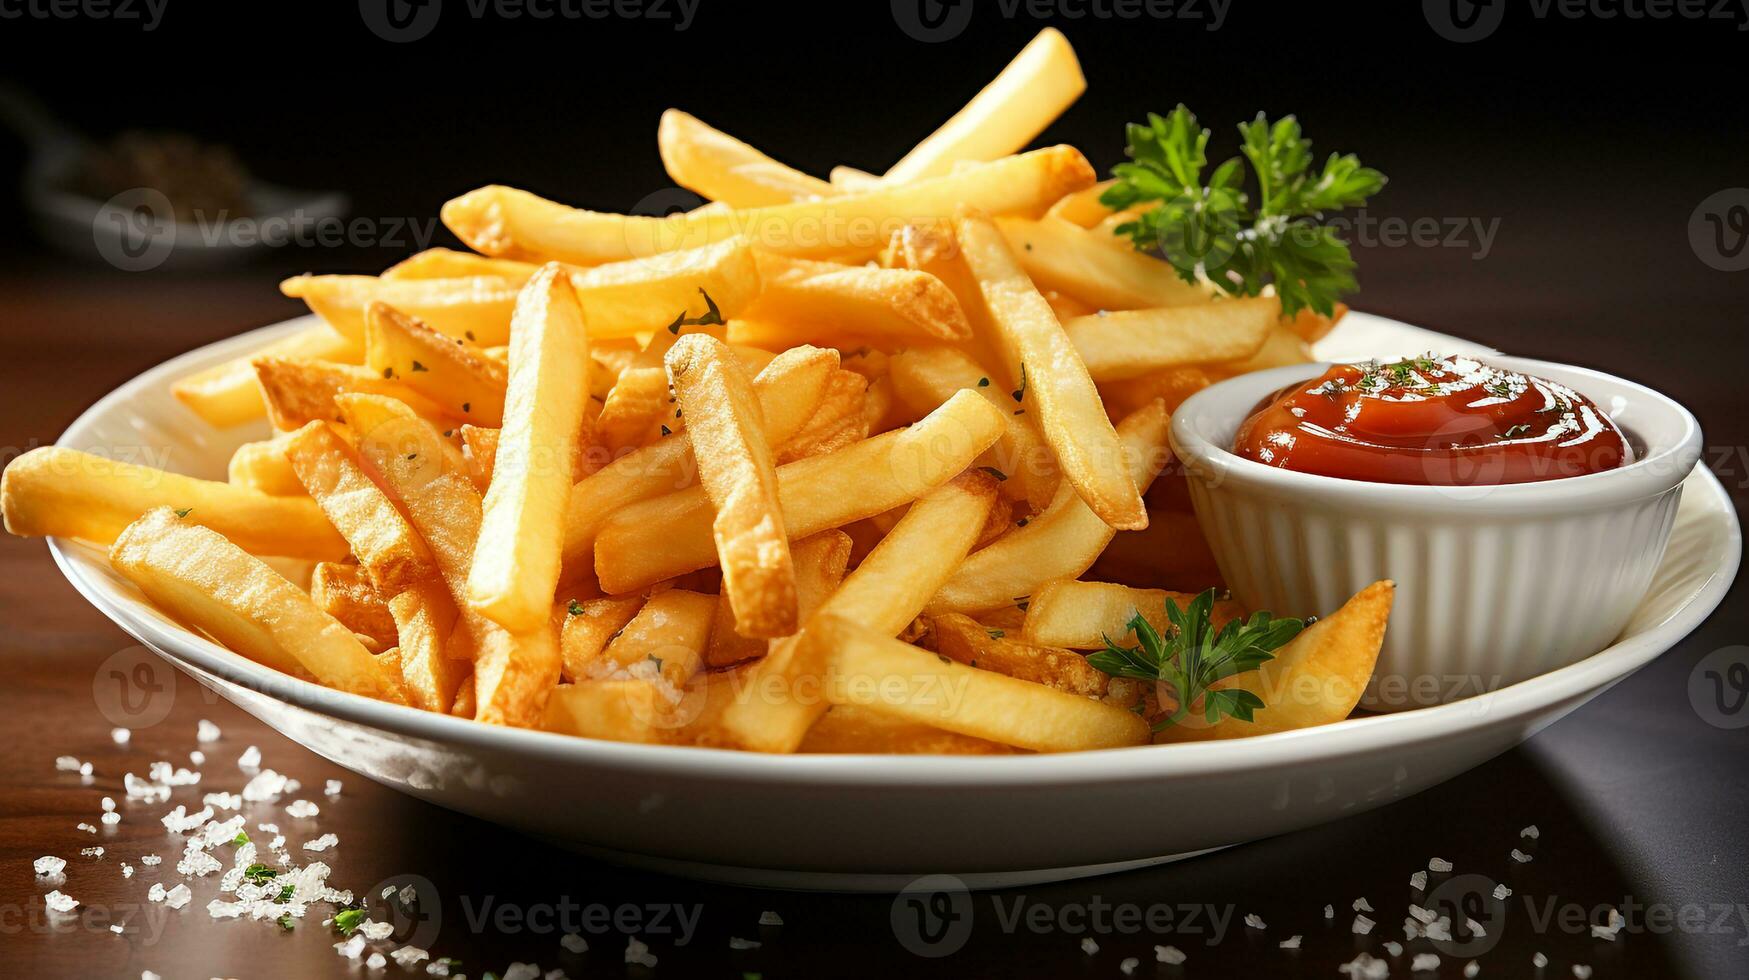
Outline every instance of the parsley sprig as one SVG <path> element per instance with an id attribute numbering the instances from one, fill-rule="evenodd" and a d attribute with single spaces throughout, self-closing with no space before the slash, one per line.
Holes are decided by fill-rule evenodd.
<path id="1" fill-rule="evenodd" d="M 1259 668 L 1303 629 L 1302 620 L 1276 617 L 1267 612 L 1256 612 L 1247 620 L 1232 619 L 1216 632 L 1211 620 L 1216 593 L 1212 588 L 1194 597 L 1183 610 L 1169 597 L 1164 608 L 1170 625 L 1165 638 L 1139 613 L 1127 625 L 1137 635 L 1138 647 L 1122 647 L 1106 639 L 1106 649 L 1088 655 L 1088 663 L 1109 675 L 1165 683 L 1177 698 L 1177 706 L 1153 727 L 1159 730 L 1189 718 L 1200 700 L 1203 718 L 1211 725 L 1228 716 L 1249 722 L 1264 702 L 1252 692 L 1236 688 L 1212 689 L 1212 685 L 1223 679 Z"/>
<path id="2" fill-rule="evenodd" d="M 1342 294 L 1357 290 L 1352 255 L 1334 227 L 1319 223 L 1327 212 L 1359 206 L 1385 185 L 1384 174 L 1363 166 L 1354 154 L 1331 154 L 1320 171 L 1312 168 L 1311 144 L 1292 115 L 1271 123 L 1261 112 L 1252 122 L 1239 124 L 1242 156 L 1221 162 L 1204 181 L 1210 133 L 1182 103 L 1166 118 L 1150 112 L 1147 123 L 1127 126 L 1128 162 L 1112 168 L 1116 181 L 1101 195 L 1101 203 L 1116 210 L 1158 202 L 1135 219 L 1119 225 L 1114 233 L 1129 238 L 1138 249 L 1164 257 L 1187 282 L 1205 276 L 1228 295 L 1255 296 L 1271 283 L 1280 299 L 1284 318 L 1307 307 L 1328 317 Z M 1247 193 L 1245 160 L 1255 175 L 1256 194 Z"/>

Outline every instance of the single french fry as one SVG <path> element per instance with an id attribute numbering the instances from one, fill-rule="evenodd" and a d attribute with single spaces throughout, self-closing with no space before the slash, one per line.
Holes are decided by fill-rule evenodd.
<path id="1" fill-rule="evenodd" d="M 528 283 L 518 301 L 511 330 L 511 355 L 504 416 L 468 580 L 469 606 L 515 634 L 535 630 L 547 619 L 559 574 L 563 539 L 560 529 L 572 486 L 572 457 L 580 435 L 587 388 L 588 343 L 584 319 L 569 279 L 559 265 L 544 266 Z"/>
<path id="2" fill-rule="evenodd" d="M 561 676 L 565 681 L 578 682 L 588 679 L 590 668 L 599 661 L 608 644 L 632 619 L 647 601 L 643 595 L 620 597 L 602 597 L 585 601 L 571 600 L 567 602 L 566 616 L 561 627 L 560 648 L 562 661 Z"/>
<path id="3" fill-rule="evenodd" d="M 500 428 L 488 428 L 470 425 L 462 425 L 460 432 L 469 474 L 479 492 L 483 495 L 491 483 L 500 432 Z"/>
<path id="4" fill-rule="evenodd" d="M 665 169 L 676 184 L 732 208 L 752 208 L 806 200 L 836 193 L 831 185 L 780 163 L 749 145 L 711 127 L 687 113 L 672 108 L 663 112 L 658 129 L 658 147 Z"/>
<path id="5" fill-rule="evenodd" d="M 824 614 L 853 620 L 880 634 L 896 635 L 914 619 L 971 548 L 996 496 L 992 478 L 975 472 L 956 479 L 916 502 L 808 622 Z M 821 647 L 793 641 L 775 643 L 767 657 L 749 669 L 744 695 L 725 707 L 716 726 L 721 743 L 757 751 L 793 753 L 826 706 L 819 692 L 827 667 Z"/>
<path id="6" fill-rule="evenodd" d="M 319 562 L 312 570 L 309 594 L 315 604 L 355 633 L 368 637 L 382 650 L 397 644 L 396 622 L 390 612 L 388 601 L 361 566 L 331 562 Z"/>
<path id="7" fill-rule="evenodd" d="M 1107 693 L 1111 678 L 1087 662 L 1085 656 L 1069 649 L 1040 645 L 989 627 L 962 614 L 948 613 L 933 617 L 931 625 L 935 651 L 955 661 L 1085 697 L 1102 697 Z"/>
<path id="8" fill-rule="evenodd" d="M 381 274 L 381 279 L 450 279 L 477 276 L 497 276 L 522 286 L 539 269 L 536 264 L 493 258 L 439 247 L 426 249 L 384 270 Z"/>
<path id="9" fill-rule="evenodd" d="M 380 301 L 373 301 L 366 309 L 366 366 L 386 379 L 398 380 L 440 406 L 446 416 L 465 418 L 480 426 L 494 427 L 501 426 L 508 375 L 506 365 L 483 355 L 479 348 L 462 340 L 458 341 Z"/>
<path id="10" fill-rule="evenodd" d="M 253 366 L 258 382 L 258 389 L 264 396 L 269 420 L 275 429 L 285 432 L 293 431 L 312 421 L 333 421 L 339 417 L 334 398 L 341 393 L 367 393 L 396 398 L 425 418 L 444 418 L 443 408 L 399 381 L 384 379 L 380 373 L 361 366 L 264 356 L 254 359 Z"/>
<path id="11" fill-rule="evenodd" d="M 972 213 L 961 213 L 954 225 L 967 263 L 977 279 L 996 334 L 1019 385 L 1012 393 L 1020 408 L 1037 414 L 1040 431 L 1055 455 L 1063 477 L 1100 518 L 1117 529 L 1145 527 L 1146 515 L 1135 481 L 1126 469 L 1119 440 L 1097 391 L 1053 312 L 1016 261 L 1016 256 L 991 219 Z"/>
<path id="12" fill-rule="evenodd" d="M 1148 740 L 1148 724 L 1128 709 L 951 661 L 837 616 L 824 616 L 811 623 L 798 642 L 830 665 L 825 695 L 835 704 L 857 704 L 885 715 L 1039 752 L 1075 751 L 1143 744 Z"/>
<path id="13" fill-rule="evenodd" d="M 565 520 L 564 579 L 592 569 L 595 536 L 614 513 L 633 503 L 684 489 L 692 483 L 696 472 L 687 435 L 683 432 L 626 454 L 574 485 Z M 836 351 L 800 346 L 780 355 L 753 379 L 769 439 L 780 443 L 789 439 L 813 415 L 840 360 Z"/>
<path id="14" fill-rule="evenodd" d="M 701 484 L 715 512 L 712 528 L 723 585 L 735 614 L 737 633 L 754 639 L 792 635 L 798 624 L 795 572 L 778 498 L 772 451 L 765 437 L 763 417 L 749 378 L 720 341 L 696 335 L 680 339 L 670 350 L 665 359 L 678 403 L 688 419 L 688 432 Z"/>
<path id="15" fill-rule="evenodd" d="M 366 310 L 372 302 L 382 302 L 425 322 L 450 337 L 488 346 L 507 342 L 511 313 L 520 283 L 500 276 L 470 276 L 438 279 L 386 278 L 353 275 L 300 275 L 281 282 L 281 292 L 288 297 L 303 299 L 310 309 L 341 334 L 362 346 L 366 336 Z"/>
<path id="16" fill-rule="evenodd" d="M 831 375 L 818 408 L 797 432 L 776 448 L 776 461 L 781 464 L 807 457 L 836 451 L 867 438 L 869 430 L 866 401 L 869 383 L 865 377 L 852 371 L 838 370 Z"/>
<path id="17" fill-rule="evenodd" d="M 488 255 L 528 260 L 556 260 L 585 265 L 624 260 L 739 238 L 766 250 L 813 258 L 872 256 L 884 245 L 892 231 L 907 222 L 947 217 L 963 203 L 997 214 L 1036 215 L 1065 194 L 1094 183 L 1094 171 L 1081 154 L 1072 147 L 1057 145 L 926 180 L 805 202 L 726 212 L 715 211 L 665 217 L 616 215 L 573 209 L 509 187 L 486 186 L 445 203 L 442 212 L 444 224 L 473 249 Z"/>
<path id="18" fill-rule="evenodd" d="M 1073 50 L 1065 37 L 1053 27 L 1041 31 L 991 82 L 951 118 L 885 173 L 884 181 L 903 183 L 950 173 L 957 162 L 993 160 L 1022 150 L 1086 90 L 1086 83 Z"/>
<path id="19" fill-rule="evenodd" d="M 856 168 L 844 165 L 833 166 L 829 174 L 829 181 L 835 193 L 855 192 L 875 189 L 881 184 L 882 178 L 878 176 Z"/>
<path id="20" fill-rule="evenodd" d="M 930 603 L 930 612 L 978 612 L 1011 604 L 1053 578 L 1076 578 L 1091 566 L 1117 532 L 1089 508 L 1066 482 L 1046 511 L 989 546 L 970 555 Z M 1118 427 L 1127 472 L 1144 491 L 1169 457 L 1166 439 L 1169 416 L 1158 402 L 1125 418 Z"/>
<path id="21" fill-rule="evenodd" d="M 394 700 L 399 692 L 385 686 L 372 656 L 344 625 L 318 608 L 305 592 L 216 531 L 179 517 L 169 507 L 156 507 L 130 524 L 116 537 L 109 554 L 113 566 L 164 611 L 205 632 L 231 650 L 293 676 L 314 678 L 323 685 L 352 693 Z"/>
<path id="22" fill-rule="evenodd" d="M 1134 412 L 1156 401 L 1161 401 L 1169 412 L 1175 411 L 1187 398 L 1217 381 L 1224 368 L 1218 365 L 1199 365 L 1169 368 L 1138 378 L 1102 383 L 1099 388 L 1111 417 L 1121 417 Z"/>
<path id="23" fill-rule="evenodd" d="M 1167 262 L 1137 252 L 1126 240 L 1103 236 L 1060 219 L 1002 218 L 997 222 L 1017 255 L 1024 270 L 1041 289 L 1051 289 L 1073 296 L 1099 309 L 1118 310 L 1195 305 L 1208 302 L 1214 296 L 1209 288 L 1185 282 Z"/>
<path id="24" fill-rule="evenodd" d="M 854 545 L 849 535 L 840 530 L 831 530 L 797 542 L 792 547 L 799 612 L 803 619 L 820 607 L 841 585 Z M 710 669 L 720 669 L 764 656 L 774 641 L 744 636 L 736 631 L 734 614 L 728 593 L 719 594 L 704 660 Z"/>
<path id="25" fill-rule="evenodd" d="M 732 237 L 696 247 L 572 271 L 571 281 L 590 327 L 591 340 L 630 337 L 665 328 L 681 317 L 702 318 L 714 306 L 720 318 L 740 315 L 754 300 L 761 288 L 753 249 L 746 243 Z"/>
<path id="26" fill-rule="evenodd" d="M 302 484 L 347 543 L 380 591 L 392 595 L 437 572 L 434 560 L 424 542 L 385 493 L 366 472 L 352 447 L 327 422 L 310 422 L 287 442 L 285 454 Z"/>
<path id="27" fill-rule="evenodd" d="M 1043 646 L 1088 650 L 1104 649 L 1108 641 L 1131 646 L 1136 642 L 1128 624 L 1139 614 L 1158 631 L 1164 632 L 1171 627 L 1164 610 L 1168 599 L 1185 608 L 1195 595 L 1158 589 L 1131 588 L 1120 584 L 1062 579 L 1047 583 L 1033 593 L 1028 603 L 1021 632 L 1025 641 Z M 1217 629 L 1230 620 L 1244 615 L 1244 608 L 1231 598 L 1215 602 L 1210 620 Z"/>
<path id="28" fill-rule="evenodd" d="M 184 514 L 191 523 L 208 526 L 251 553 L 334 562 L 345 558 L 349 548 L 314 501 L 304 497 L 272 496 L 250 488 L 194 478 L 56 446 L 34 448 L 13 460 L 0 477 L 0 508 L 7 531 L 20 536 L 53 535 L 109 544 L 129 525 L 148 512 L 164 506 Z"/>
<path id="29" fill-rule="evenodd" d="M 1154 741 L 1175 742 L 1247 737 L 1335 723 L 1346 719 L 1358 704 L 1373 673 L 1394 598 L 1394 583 L 1387 580 L 1373 583 L 1348 600 L 1340 609 L 1312 624 L 1256 671 L 1243 672 L 1216 682 L 1215 688 L 1240 688 L 1259 696 L 1265 707 L 1255 710 L 1251 723 L 1228 717 L 1212 726 L 1171 725 L 1157 733 Z"/>
<path id="30" fill-rule="evenodd" d="M 961 392 L 915 426 L 882 434 L 834 453 L 802 459 L 777 468 L 778 494 L 785 525 L 790 536 L 802 537 L 878 514 L 921 496 L 959 474 L 1000 436 L 1000 413 L 972 392 Z M 596 538 L 596 570 L 605 592 L 628 592 L 672 576 L 711 565 L 716 559 L 711 537 L 712 509 L 703 488 L 694 487 L 622 508 L 612 516 Z"/>
<path id="31" fill-rule="evenodd" d="M 559 685 L 548 700 L 541 726 L 546 730 L 579 737 L 646 744 L 668 744 L 675 741 L 680 721 L 670 721 L 672 709 L 665 686 L 638 678 L 589 680 Z"/>
<path id="32" fill-rule="evenodd" d="M 832 706 L 808 731 L 797 751 L 803 754 L 918 754 L 941 755 L 1001 755 L 1014 753 L 1009 746 L 887 716 L 863 707 L 848 704 Z"/>
<path id="33" fill-rule="evenodd" d="M 642 445 L 660 431 L 657 426 L 668 424 L 670 431 L 678 427 L 674 422 L 678 410 L 670 392 L 665 356 L 681 336 L 702 333 L 721 339 L 724 330 L 715 326 L 676 325 L 676 329 L 655 331 L 621 373 L 606 397 L 595 430 L 595 438 L 609 453 L 616 453 Z"/>
<path id="34" fill-rule="evenodd" d="M 613 677 L 622 672 L 644 680 L 660 679 L 676 688 L 682 687 L 700 669 L 714 615 L 715 597 L 681 589 L 669 589 L 649 598 L 635 616 L 624 626 L 587 671 L 593 677 Z"/>
<path id="35" fill-rule="evenodd" d="M 171 386 L 173 396 L 214 427 L 227 428 L 260 418 L 266 410 L 252 362 L 254 358 L 266 356 L 295 359 L 310 359 L 355 364 L 360 363 L 363 352 L 362 343 L 339 333 L 325 324 L 317 324 L 268 345 L 249 356 L 231 360 L 180 379 Z"/>
<path id="36" fill-rule="evenodd" d="M 1168 368 L 1186 365 L 1245 360 L 1260 352 L 1280 314 L 1280 302 L 1271 296 L 1221 300 L 1199 305 L 1144 310 L 1116 311 L 1074 318 L 1063 323 L 1064 330 L 1095 382 L 1135 378 Z"/>
<path id="37" fill-rule="evenodd" d="M 890 375 L 895 396 L 913 417 L 921 417 L 959 390 L 974 390 L 1002 411 L 1011 413 L 1014 400 L 989 372 L 960 350 L 942 347 L 912 348 L 892 357 Z M 1054 454 L 1023 415 L 1004 414 L 1003 433 L 982 462 L 1004 475 L 1000 488 L 1004 496 L 1029 503 L 1035 509 L 1042 509 L 1054 497 L 1059 477 Z"/>
<path id="38" fill-rule="evenodd" d="M 1210 366 L 1223 376 L 1231 376 L 1285 366 L 1310 363 L 1314 360 L 1309 344 L 1292 325 L 1295 321 L 1275 321 L 1260 348 L 1248 358 Z"/>
<path id="39" fill-rule="evenodd" d="M 301 496 L 306 492 L 283 452 L 291 434 L 281 433 L 271 439 L 243 444 L 233 453 L 228 465 L 228 481 L 234 485 L 251 488 L 273 496 Z"/>
<path id="40" fill-rule="evenodd" d="M 1064 196 L 1047 210 L 1046 217 L 1064 220 L 1083 228 L 1091 228 L 1099 224 L 1111 214 L 1111 210 L 1099 201 L 1100 197 L 1115 182 L 1109 179 Z"/>
<path id="41" fill-rule="evenodd" d="M 399 664 L 409 703 L 423 710 L 444 713 L 453 705 L 462 679 L 468 672 L 467 664 L 447 656 L 446 649 L 458 619 L 458 613 L 453 600 L 439 580 L 433 578 L 416 583 L 390 600 L 386 606 L 397 634 L 400 653 Z"/>
<path id="42" fill-rule="evenodd" d="M 971 327 L 954 294 L 943 282 L 927 272 L 840 265 L 760 251 L 756 255 L 763 291 L 745 315 L 752 322 L 771 325 L 792 342 L 818 341 L 844 335 L 901 342 L 960 342 L 971 338 Z"/>

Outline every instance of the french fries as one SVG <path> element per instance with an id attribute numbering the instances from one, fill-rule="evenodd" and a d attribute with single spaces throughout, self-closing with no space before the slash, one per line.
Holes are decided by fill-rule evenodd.
<path id="1" fill-rule="evenodd" d="M 318 608 L 305 592 L 217 532 L 176 515 L 170 507 L 156 507 L 128 525 L 115 539 L 109 554 L 114 567 L 160 607 L 209 634 L 230 649 L 290 675 L 312 678 L 327 686 L 353 693 L 396 700 L 399 692 L 384 683 L 371 655 L 346 627 Z"/>
<path id="2" fill-rule="evenodd" d="M 192 523 L 210 527 L 249 553 L 334 562 L 346 558 L 349 545 L 331 526 L 316 503 L 305 497 L 273 496 L 246 487 L 197 479 L 56 446 L 45 446 L 24 453 L 7 466 L 0 480 L 0 509 L 8 532 L 23 536 L 53 535 L 109 544 L 131 523 L 156 508 L 169 508 L 182 514 Z"/>
<path id="3" fill-rule="evenodd" d="M 1051 309 L 1020 267 L 1002 235 L 987 217 L 964 211 L 955 220 L 955 230 L 978 285 L 1013 375 L 1020 380 L 1012 395 L 1022 408 L 1036 413 L 1044 439 L 1054 452 L 1063 476 L 1100 519 L 1119 530 L 1145 527 L 1146 516 L 1135 479 L 1126 469 L 1116 433 L 1091 380 Z"/>
<path id="4" fill-rule="evenodd" d="M 572 457 L 579 438 L 587 389 L 588 344 L 583 315 L 568 277 L 557 264 L 545 266 L 527 284 L 518 300 L 511 331 L 511 355 L 503 427 L 497 443 L 491 483 L 484 499 L 479 535 L 469 569 L 468 605 L 513 633 L 536 630 L 547 618 L 560 571 L 562 535 L 556 530 L 563 518 L 572 485 Z"/>
<path id="5" fill-rule="evenodd" d="M 993 160 L 1022 150 L 1086 90 L 1086 83 L 1071 45 L 1058 30 L 1049 27 L 1038 34 L 993 81 L 977 94 L 968 104 L 886 172 L 884 182 L 902 183 L 950 173 L 957 163 Z"/>
<path id="6" fill-rule="evenodd" d="M 673 108 L 662 115 L 657 145 L 672 180 L 711 200 L 668 218 L 582 211 L 509 187 L 485 186 L 444 203 L 442 219 L 472 251 L 428 248 L 375 275 L 302 275 L 280 284 L 325 322 L 175 382 L 172 393 L 207 425 L 233 426 L 265 416 L 275 432 L 243 433 L 222 484 L 54 447 L 20 455 L 0 477 L 0 511 L 12 533 L 66 535 L 111 545 L 111 563 L 165 613 L 270 668 L 346 691 L 477 721 L 625 742 L 785 753 L 995 755 L 1249 736 L 1331 723 L 1352 713 L 1376 661 L 1393 588 L 1381 581 L 1289 642 L 1290 625 L 1256 621 L 1275 657 L 1258 670 L 1192 683 L 1242 688 L 1265 703 L 1252 722 L 1216 718 L 1233 693 L 1184 713 L 1134 650 L 1136 615 L 1164 633 L 1168 600 L 1219 626 L 1245 611 L 1199 591 L 1222 582 L 1179 479 L 1161 482 L 1170 412 L 1194 392 L 1235 373 L 1302 361 L 1345 310 L 1284 318 L 1274 294 L 1228 299 L 1114 234 L 1148 205 L 1113 211 L 1084 156 L 1068 145 L 1022 152 L 1086 87 L 1069 42 L 1047 28 L 968 104 L 881 176 L 841 166 L 823 181 Z M 253 555 L 315 560 L 307 592 Z"/>
<path id="7" fill-rule="evenodd" d="M 721 342 L 697 334 L 679 340 L 665 357 L 676 398 L 687 419 L 691 445 L 701 483 L 715 512 L 712 528 L 725 593 L 734 612 L 736 632 L 750 638 L 786 637 L 795 631 L 798 617 L 795 577 L 783 515 L 779 505 L 772 450 L 766 441 L 763 418 L 749 378 Z"/>
<path id="8" fill-rule="evenodd" d="M 920 181 L 810 201 L 750 209 L 656 217 L 613 215 L 574 209 L 508 187 L 486 186 L 445 203 L 442 214 L 445 225 L 471 247 L 487 255 L 532 261 L 553 260 L 588 266 L 625 260 L 738 238 L 769 251 L 809 258 L 873 256 L 885 243 L 891 232 L 907 222 L 948 217 L 963 203 L 994 214 L 1037 215 L 1063 195 L 1094 183 L 1094 172 L 1083 156 L 1072 148 L 1058 145 Z"/>

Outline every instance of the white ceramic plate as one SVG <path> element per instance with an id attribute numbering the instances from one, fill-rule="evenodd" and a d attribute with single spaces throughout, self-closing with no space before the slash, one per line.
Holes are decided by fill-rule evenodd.
<path id="1" fill-rule="evenodd" d="M 1458 703 L 1244 740 L 1053 755 L 1000 757 L 774 756 L 603 742 L 484 725 L 332 692 L 261 667 L 171 622 L 110 570 L 101 549 L 68 540 L 50 540 L 55 558 L 76 589 L 129 633 L 286 736 L 349 769 L 426 800 L 623 864 L 702 878 L 780 887 L 894 891 L 924 873 L 956 873 L 971 887 L 1009 886 L 1142 866 L 1323 823 L 1405 797 L 1486 762 L 1583 704 L 1680 641 L 1720 603 L 1738 568 L 1742 538 L 1735 514 L 1718 480 L 1701 468 L 1688 480 L 1671 544 L 1647 597 L 1614 645 L 1571 666 Z M 193 352 L 143 374 L 107 396 L 74 423 L 60 444 L 93 451 L 150 451 L 149 462 L 195 475 L 223 478 L 231 449 L 266 430 L 214 432 L 169 396 L 169 383 L 179 376 L 257 348 L 308 320 L 267 327 Z M 1476 345 L 1373 316 L 1352 312 L 1318 350 L 1325 357 L 1409 354 L 1429 350 L 1485 352 Z"/>

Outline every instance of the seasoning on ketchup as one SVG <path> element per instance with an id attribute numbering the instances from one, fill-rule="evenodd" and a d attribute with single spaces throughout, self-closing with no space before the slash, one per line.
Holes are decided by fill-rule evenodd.
<path id="1" fill-rule="evenodd" d="M 1233 451 L 1246 458 L 1299 472 L 1380 483 L 1431 485 L 1486 485 L 1520 483 L 1577 476 L 1617 468 L 1632 461 L 1633 452 L 1620 430 L 1592 401 L 1565 385 L 1495 367 L 1467 357 L 1433 355 L 1396 362 L 1337 365 L 1319 378 L 1287 388 L 1268 399 L 1238 428 Z"/>

